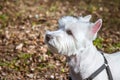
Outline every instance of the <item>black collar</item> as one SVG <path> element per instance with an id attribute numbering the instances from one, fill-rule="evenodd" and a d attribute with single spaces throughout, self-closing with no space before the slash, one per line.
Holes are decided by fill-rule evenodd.
<path id="1" fill-rule="evenodd" d="M 82 80 L 91 80 L 95 78 L 95 77 L 105 69 L 106 69 L 106 70 L 108 77 L 109 80 L 113 80 L 112 74 L 110 70 L 110 68 L 108 64 L 108 62 L 103 53 L 101 53 L 104 59 L 104 64 L 92 74 L 87 78 Z M 72 80 L 70 76 L 69 80 Z"/>

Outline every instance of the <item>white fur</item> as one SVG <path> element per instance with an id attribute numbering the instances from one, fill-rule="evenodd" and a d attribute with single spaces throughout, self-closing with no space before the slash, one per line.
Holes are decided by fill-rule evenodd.
<path id="1" fill-rule="evenodd" d="M 53 37 L 49 40 L 45 39 L 45 41 L 50 49 L 54 52 L 57 52 L 66 56 L 68 61 L 68 63 L 70 67 L 70 74 L 72 78 L 72 80 L 82 80 L 88 77 L 100 67 L 104 62 L 103 56 L 100 53 L 93 44 L 93 42 L 92 42 L 96 36 L 96 35 L 102 24 L 102 20 L 101 19 L 97 21 L 94 23 L 92 23 L 89 21 L 91 17 L 91 15 L 87 15 L 89 16 L 81 17 L 77 18 L 69 16 L 64 17 L 59 20 L 59 30 L 55 31 L 50 31 L 46 32 L 46 37 L 48 34 L 52 36 Z M 120 52 L 112 54 L 105 54 L 106 59 L 107 57 L 108 63 L 109 65 L 113 76 L 113 80 L 120 80 L 120 75 L 119 77 L 120 71 Z M 92 80 L 108 80 L 108 76 L 107 75 L 106 70 L 103 71 Z M 96 27 L 95 30 L 93 34 L 92 33 L 92 27 L 94 31 L 94 26 L 96 23 L 100 24 L 97 29 Z M 70 30 L 72 33 L 72 35 L 67 33 L 67 30 Z"/>

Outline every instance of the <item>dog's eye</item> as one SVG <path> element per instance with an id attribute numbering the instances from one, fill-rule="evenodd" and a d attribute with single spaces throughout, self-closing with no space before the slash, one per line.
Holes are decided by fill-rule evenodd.
<path id="1" fill-rule="evenodd" d="M 72 35 L 72 32 L 69 30 L 65 31 L 68 33 L 66 34 Z"/>

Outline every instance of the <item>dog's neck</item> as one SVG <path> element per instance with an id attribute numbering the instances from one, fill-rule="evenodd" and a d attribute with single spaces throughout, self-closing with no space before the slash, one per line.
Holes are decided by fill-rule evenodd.
<path id="1" fill-rule="evenodd" d="M 102 56 L 99 51 L 97 51 L 96 47 L 92 44 L 91 44 L 87 47 L 82 51 L 80 51 L 82 52 L 75 55 L 73 55 L 69 57 L 67 57 L 68 63 L 70 67 L 71 75 L 75 75 L 78 74 L 78 76 L 82 75 L 80 76 L 84 79 L 88 77 L 101 66 L 104 62 L 104 60 Z"/>

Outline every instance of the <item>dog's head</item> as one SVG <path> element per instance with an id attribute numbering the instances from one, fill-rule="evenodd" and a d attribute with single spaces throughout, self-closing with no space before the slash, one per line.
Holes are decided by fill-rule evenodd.
<path id="1" fill-rule="evenodd" d="M 58 21 L 59 23 L 59 29 L 55 31 L 47 31 L 45 37 L 45 42 L 46 42 L 48 46 L 51 50 L 52 51 L 63 54 L 68 56 L 76 54 L 85 49 L 88 45 L 90 43 L 96 38 L 97 33 L 99 30 L 102 24 L 102 20 L 100 19 L 95 22 L 96 23 L 91 23 L 90 21 L 91 15 L 88 15 L 84 17 L 80 17 L 76 18 L 71 16 L 67 16 L 63 17 Z"/>

